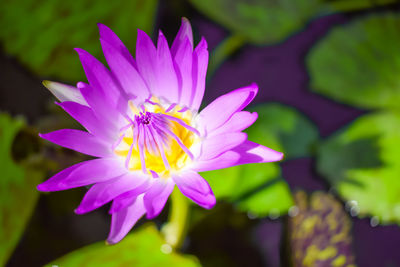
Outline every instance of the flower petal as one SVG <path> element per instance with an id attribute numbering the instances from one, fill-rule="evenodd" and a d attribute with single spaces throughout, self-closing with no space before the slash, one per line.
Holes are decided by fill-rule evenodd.
<path id="1" fill-rule="evenodd" d="M 174 56 L 175 68 L 178 77 L 179 99 L 179 104 L 189 107 L 191 99 L 193 93 L 192 86 L 193 83 L 192 78 L 192 48 L 189 40 L 187 38 L 183 42 Z"/>
<path id="2" fill-rule="evenodd" d="M 100 182 L 103 182 L 121 175 L 127 172 L 123 165 L 119 160 L 116 159 L 104 158 L 101 159 L 97 159 L 81 162 L 63 170 L 41 184 L 40 183 L 37 187 L 38 190 L 43 192 L 64 190 L 72 188 L 84 186 Z"/>
<path id="3" fill-rule="evenodd" d="M 132 98 L 137 97 L 137 101 L 141 102 L 145 99 L 149 97 L 150 92 L 144 81 L 138 71 L 130 61 L 124 56 L 113 46 L 106 41 L 100 38 L 101 45 L 105 55 L 107 62 L 111 69 L 114 75 L 120 83 L 122 87 L 126 93 L 128 98 Z"/>
<path id="4" fill-rule="evenodd" d="M 204 95 L 205 87 L 206 75 L 208 64 L 208 60 L 209 56 L 207 48 L 207 42 L 203 37 L 200 42 L 195 49 L 193 55 L 193 60 L 192 77 L 193 81 L 192 90 L 192 94 L 190 108 L 194 110 L 198 110 L 201 104 Z"/>
<path id="5" fill-rule="evenodd" d="M 106 157 L 112 155 L 111 148 L 107 146 L 105 142 L 91 134 L 87 132 L 78 130 L 70 129 L 61 129 L 49 133 L 43 134 L 39 134 L 40 137 L 45 139 L 56 144 L 76 151 L 82 153 L 96 157 Z"/>
<path id="6" fill-rule="evenodd" d="M 200 206 L 207 209 L 211 209 L 215 205 L 216 201 L 215 197 L 209 185 L 205 179 L 201 177 L 197 172 L 189 171 L 172 177 L 179 189 L 184 195 L 192 200 Z"/>
<path id="7" fill-rule="evenodd" d="M 144 197 L 144 204 L 146 208 L 147 214 L 147 219 L 151 219 L 157 216 L 162 210 L 165 205 L 167 200 L 169 196 L 172 192 L 175 184 L 169 179 L 158 178 L 151 187 L 146 193 Z"/>
<path id="8" fill-rule="evenodd" d="M 227 133 L 211 137 L 206 139 L 201 142 L 200 151 L 195 148 L 193 152 L 194 152 L 195 156 L 198 156 L 198 160 L 201 161 L 214 158 L 220 155 L 226 151 L 230 150 L 244 142 L 247 138 L 247 134 L 242 132 L 237 132 L 235 133 Z"/>
<path id="9" fill-rule="evenodd" d="M 100 23 L 97 24 L 99 29 L 100 39 L 103 40 L 108 43 L 118 51 L 122 55 L 135 67 L 136 64 L 130 52 L 119 38 L 110 28 L 105 25 L 104 25 Z M 112 58 L 114 54 L 107 54 L 111 51 L 107 50 L 103 51 L 103 52 L 106 58 Z"/>
<path id="10" fill-rule="evenodd" d="M 283 153 L 274 150 L 256 143 L 250 141 L 246 141 L 238 146 L 231 150 L 240 154 L 240 158 L 235 165 L 238 165 L 252 163 L 259 163 L 279 161 L 283 159 Z"/>
<path id="11" fill-rule="evenodd" d="M 120 211 L 131 205 L 138 195 L 137 192 L 137 190 L 132 190 L 122 194 L 115 198 L 113 202 L 109 211 L 109 214 L 112 214 Z"/>
<path id="12" fill-rule="evenodd" d="M 141 217 L 145 214 L 146 210 L 143 203 L 143 194 L 135 198 L 135 199 L 131 205 L 120 211 L 112 214 L 112 219 L 110 232 L 106 242 L 109 244 L 115 244 L 122 240 L 136 223 Z"/>
<path id="13" fill-rule="evenodd" d="M 78 214 L 83 214 L 91 211 L 105 204 L 120 195 L 129 191 L 135 191 L 136 195 L 144 193 L 149 187 L 150 183 L 149 179 L 141 175 L 134 175 L 131 173 L 127 173 L 108 181 L 94 184 L 88 191 L 85 195 L 82 201 L 79 206 L 75 211 Z"/>
<path id="14" fill-rule="evenodd" d="M 180 28 L 175 38 L 171 47 L 171 52 L 173 56 L 174 56 L 180 47 L 185 41 L 185 39 L 187 39 L 191 45 L 191 50 L 193 50 L 193 35 L 191 25 L 188 19 L 184 17 L 183 16 Z"/>
<path id="15" fill-rule="evenodd" d="M 121 114 L 121 113 L 111 106 L 111 104 L 107 102 L 105 95 L 99 90 L 97 90 L 91 86 L 83 82 L 79 82 L 77 85 L 81 92 L 83 96 L 95 114 L 97 118 L 109 127 L 111 132 L 117 132 L 120 127 L 120 122 L 124 119 Z"/>
<path id="16" fill-rule="evenodd" d="M 274 150 L 269 148 L 247 140 L 241 144 L 215 158 L 209 159 L 200 159 L 192 164 L 189 169 L 199 172 L 208 171 L 231 167 L 244 164 L 255 163 L 261 163 L 279 161 L 284 157 L 283 153 Z"/>
<path id="17" fill-rule="evenodd" d="M 189 168 L 197 172 L 201 172 L 214 170 L 221 169 L 233 166 L 237 163 L 240 158 L 240 157 L 239 153 L 232 151 L 227 151 L 215 158 L 206 160 L 198 161 L 194 162 L 192 166 Z"/>
<path id="18" fill-rule="evenodd" d="M 106 140 L 110 140 L 112 135 L 111 134 L 108 127 L 101 122 L 96 116 L 91 108 L 71 101 L 65 101 L 67 102 L 58 103 L 58 105 L 62 107 L 66 112 L 83 126 L 91 133 L 96 136 L 97 136 Z"/>
<path id="19" fill-rule="evenodd" d="M 178 103 L 179 97 L 179 89 L 178 84 L 177 75 L 175 71 L 168 43 L 165 37 L 160 30 L 157 45 L 157 68 L 158 86 L 151 91 L 155 95 L 165 97 L 171 103 Z"/>
<path id="20" fill-rule="evenodd" d="M 86 101 L 83 97 L 78 88 L 60 83 L 44 80 L 43 84 L 58 100 L 63 101 L 72 101 L 78 103 L 82 105 L 88 105 Z"/>
<path id="21" fill-rule="evenodd" d="M 123 94 L 118 85 L 116 84 L 114 79 L 109 71 L 103 64 L 90 54 L 84 50 L 79 48 L 75 48 L 78 54 L 82 64 L 85 73 L 90 85 L 97 90 L 99 90 L 103 93 L 104 99 L 109 102 L 114 108 L 118 108 L 118 105 L 122 103 Z"/>
<path id="22" fill-rule="evenodd" d="M 210 133 L 209 132 L 209 136 L 219 135 L 220 134 L 232 132 L 239 132 L 247 128 L 253 124 L 257 119 L 259 115 L 255 112 L 252 113 L 247 111 L 241 111 L 233 114 L 231 118 L 219 127 Z"/>
<path id="23" fill-rule="evenodd" d="M 237 89 L 227 94 L 223 95 L 219 97 L 201 111 L 199 115 L 199 125 L 203 130 L 206 135 L 219 127 L 225 123 L 235 112 L 240 111 L 250 103 L 254 98 L 257 93 L 258 89 L 256 84 L 251 85 L 243 88 Z"/>
<path id="24" fill-rule="evenodd" d="M 156 73 L 157 69 L 157 52 L 155 47 L 152 41 L 148 35 L 143 31 L 138 29 L 136 49 L 136 55 L 137 67 L 140 74 L 143 78 L 147 86 L 152 94 L 157 91 L 157 87 L 159 86 Z"/>

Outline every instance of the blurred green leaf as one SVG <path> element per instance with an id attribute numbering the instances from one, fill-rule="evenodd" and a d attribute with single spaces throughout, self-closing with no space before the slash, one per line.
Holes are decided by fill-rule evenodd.
<path id="1" fill-rule="evenodd" d="M 348 201 L 348 207 L 353 215 L 357 215 L 361 217 L 374 216 L 374 220 L 384 223 L 400 223 L 400 182 L 398 178 L 400 174 L 400 113 L 382 112 L 360 117 L 348 127 L 322 143 L 318 151 L 317 164 L 317 171 L 327 179 L 344 199 Z"/>
<path id="2" fill-rule="evenodd" d="M 6 0 L 0 3 L 0 38 L 6 52 L 17 57 L 24 64 L 41 76 L 52 77 L 63 80 L 76 81 L 84 79 L 84 73 L 73 47 L 80 47 L 88 51 L 98 58 L 103 59 L 101 51 L 96 23 L 104 23 L 116 32 L 116 33 L 132 52 L 135 46 L 137 27 L 147 32 L 152 32 L 157 5 L 157 0 L 117 0 L 113 1 L 101 0 L 66 1 L 58 0 L 22 0 L 18 1 Z"/>
<path id="3" fill-rule="evenodd" d="M 344 210 L 343 205 L 330 194 L 323 192 L 314 192 L 309 198 L 304 191 L 299 191 L 294 195 L 296 206 L 290 216 L 288 222 L 288 228 L 289 232 L 287 235 L 289 239 L 293 267 L 330 266 L 355 266 L 355 259 L 352 249 L 351 221 Z"/>
<path id="4" fill-rule="evenodd" d="M 396 3 L 396 0 L 350 0 L 352 1 L 346 0 L 324 0 L 337 10 L 342 11 L 350 11 L 363 9 L 376 7 L 389 4 Z"/>
<path id="5" fill-rule="evenodd" d="M 12 157 L 12 149 L 15 138 L 20 130 L 24 127 L 24 123 L 22 119 L 14 119 L 5 113 L 0 113 L 0 167 L 2 174 L 0 181 L 0 266 L 3 266 L 17 244 L 24 230 L 26 224 L 29 219 L 39 194 L 36 189 L 36 185 L 43 179 L 43 172 L 24 162 L 15 163 Z"/>
<path id="6" fill-rule="evenodd" d="M 286 213 L 288 209 L 292 206 L 292 200 L 289 188 L 284 180 L 280 176 L 280 170 L 278 164 L 274 163 L 266 163 L 262 164 L 251 164 L 213 171 L 205 172 L 201 174 L 209 183 L 217 199 L 223 199 L 234 203 L 239 210 L 249 212 L 253 215 L 259 217 L 264 217 L 270 214 L 276 216 Z"/>
<path id="7" fill-rule="evenodd" d="M 206 16 L 230 30 L 233 34 L 243 36 L 248 42 L 258 44 L 268 44 L 281 41 L 290 35 L 302 29 L 312 19 L 318 16 L 329 14 L 340 11 L 348 11 L 369 8 L 396 2 L 396 0 L 378 0 L 374 1 L 358 0 L 353 1 L 345 0 L 294 0 L 294 1 L 280 0 L 190 0 L 193 6 Z"/>
<path id="8" fill-rule="evenodd" d="M 253 0 L 249 1 L 235 0 L 190 0 L 194 7 L 211 19 L 219 23 L 234 33 L 245 37 L 250 43 L 262 44 L 276 42 L 285 38 L 290 34 L 301 29 L 310 18 L 318 12 L 321 0 L 299 0 L 295 1 L 277 0 Z"/>
<path id="9" fill-rule="evenodd" d="M 11 183 L 17 184 L 21 184 L 23 180 L 24 174 L 24 170 L 13 161 L 11 151 L 13 142 L 16 136 L 19 131 L 25 124 L 22 118 L 14 119 L 6 113 L 0 113 L 0 161 L 2 172 L 7 174 L 0 180 L 1 184 L 0 190 L 4 190 L 5 186 Z M 4 195 L 0 194 L 0 197 Z"/>
<path id="10" fill-rule="evenodd" d="M 249 165 L 243 166 L 239 175 L 236 188 L 232 188 L 235 202 L 240 210 L 249 212 L 252 216 L 263 217 L 268 215 L 274 218 L 286 214 L 288 209 L 293 205 L 293 202 L 290 190 L 287 184 L 280 176 L 280 171 L 278 165 L 269 166 L 263 163 L 261 167 L 256 164 Z M 279 173 L 272 175 L 275 171 Z M 246 190 L 246 192 L 240 193 Z"/>
<path id="11" fill-rule="evenodd" d="M 137 229 L 120 242 L 115 245 L 106 245 L 104 241 L 93 244 L 72 252 L 62 257 L 47 265 L 52 266 L 56 265 L 61 267 L 76 266 L 105 266 L 109 267 L 124 266 L 141 266 L 146 267 L 155 266 L 168 266 L 181 267 L 200 266 L 199 262 L 194 256 L 177 254 L 173 251 L 169 253 L 162 252 L 161 247 L 166 244 L 161 235 L 153 225 L 149 223 Z"/>
<path id="12" fill-rule="evenodd" d="M 338 26 L 322 41 L 311 51 L 308 61 L 310 72 L 312 90 L 342 102 L 364 108 L 391 108 L 398 109 L 400 100 L 400 30 L 400 15 L 396 13 L 381 13 L 360 18 L 346 25 Z"/>
<path id="13" fill-rule="evenodd" d="M 215 194 L 218 199 L 224 199 L 236 203 L 240 210 L 247 211 L 256 216 L 263 216 L 270 215 L 274 217 L 287 212 L 293 203 L 290 191 L 286 183 L 281 177 L 280 168 L 278 163 L 265 163 L 261 164 L 250 164 L 209 172 L 201 173 L 209 182 Z M 251 111 L 257 112 L 259 116 L 257 121 L 247 130 L 248 135 L 248 139 L 284 153 L 286 159 L 309 156 L 311 146 L 317 140 L 319 135 L 316 127 L 302 115 L 292 108 L 277 104 L 265 104 L 254 107 Z"/>

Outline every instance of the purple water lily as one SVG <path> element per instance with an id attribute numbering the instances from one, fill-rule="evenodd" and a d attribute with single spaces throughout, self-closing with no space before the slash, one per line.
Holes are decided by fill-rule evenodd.
<path id="1" fill-rule="evenodd" d="M 91 185 L 75 213 L 81 214 L 89 212 L 113 200 L 110 212 L 112 218 L 111 229 L 107 241 L 112 244 L 119 242 L 145 213 L 148 219 L 156 217 L 161 211 L 175 186 L 187 197 L 202 207 L 208 209 L 212 208 L 216 201 L 210 186 L 198 173 L 242 164 L 281 161 L 283 154 L 247 140 L 247 135 L 241 131 L 253 124 L 258 114 L 242 111 L 253 99 L 259 90 L 256 84 L 235 90 L 218 98 L 198 113 L 204 93 L 208 56 L 207 43 L 203 37 L 194 50 L 192 31 L 189 21 L 184 18 L 179 31 L 170 49 L 164 34 L 159 32 L 157 48 L 143 31 L 138 31 L 135 60 L 117 36 L 105 25 L 99 24 L 101 45 L 110 70 L 87 52 L 76 48 L 89 83 L 79 82 L 76 87 L 45 81 L 44 85 L 60 100 L 59 105 L 88 131 L 65 129 L 39 135 L 45 139 L 59 145 L 97 158 L 76 164 L 58 173 L 37 187 L 41 191 L 55 191 Z"/>

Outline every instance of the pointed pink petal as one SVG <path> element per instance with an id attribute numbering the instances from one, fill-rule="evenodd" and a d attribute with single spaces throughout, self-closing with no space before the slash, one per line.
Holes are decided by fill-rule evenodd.
<path id="1" fill-rule="evenodd" d="M 72 101 L 78 103 L 82 105 L 88 105 L 87 103 L 81 94 L 78 88 L 68 85 L 56 82 L 48 81 L 43 81 L 43 84 L 58 100 L 63 101 Z"/>
<path id="2" fill-rule="evenodd" d="M 79 48 L 75 48 L 78 54 L 82 64 L 85 73 L 90 85 L 97 90 L 101 91 L 104 97 L 115 109 L 120 103 L 123 96 L 121 91 L 119 87 L 115 82 L 109 71 L 103 64 L 90 54 L 84 50 Z"/>
<path id="3" fill-rule="evenodd" d="M 251 113 L 247 111 L 241 111 L 233 114 L 231 118 L 219 127 L 213 131 L 209 133 L 209 136 L 219 135 L 220 134 L 232 132 L 239 132 L 247 128 L 253 124 L 257 119 L 259 115 L 255 112 Z"/>
<path id="4" fill-rule="evenodd" d="M 138 195 L 137 192 L 137 190 L 132 190 L 122 194 L 115 198 L 113 202 L 109 211 L 109 214 L 112 214 L 120 211 L 131 205 Z"/>
<path id="5" fill-rule="evenodd" d="M 207 42 L 203 37 L 200 42 L 194 51 L 193 55 L 193 59 L 192 78 L 193 76 L 192 94 L 190 107 L 194 110 L 198 110 L 201 104 L 204 95 L 205 87 L 206 75 L 208 64 L 208 60 L 209 56 L 207 48 Z"/>
<path id="6" fill-rule="evenodd" d="M 134 66 L 117 50 L 111 45 L 107 42 L 101 39 L 102 48 L 106 57 L 107 62 L 111 69 L 114 75 L 120 83 L 122 87 L 126 94 L 131 95 L 137 97 L 141 102 L 149 96 L 150 92 L 143 79 Z"/>
<path id="7" fill-rule="evenodd" d="M 119 38 L 110 28 L 105 25 L 104 25 L 100 23 L 97 24 L 99 29 L 100 39 L 108 43 L 113 47 L 123 56 L 135 67 L 136 64 L 132 56 L 129 51 L 123 43 Z M 103 51 L 103 52 L 107 60 L 112 58 L 114 54 L 109 54 L 110 50 L 108 50 Z"/>
<path id="8" fill-rule="evenodd" d="M 79 206 L 75 211 L 78 214 L 83 214 L 91 211 L 103 205 L 112 200 L 118 196 L 129 191 L 135 191 L 136 195 L 142 194 L 149 187 L 150 181 L 145 177 L 141 175 L 135 175 L 129 172 L 111 180 L 104 182 L 94 184 L 88 191 L 85 195 L 82 201 Z"/>
<path id="9" fill-rule="evenodd" d="M 110 244 L 115 244 L 122 240 L 141 217 L 145 214 L 146 210 L 143 203 L 143 193 L 135 199 L 131 205 L 120 211 L 112 214 L 112 219 L 110 232 L 107 241 Z"/>
<path id="10" fill-rule="evenodd" d="M 221 169 L 233 166 L 234 165 L 239 161 L 240 157 L 239 153 L 231 151 L 227 151 L 215 158 L 206 160 L 198 161 L 194 162 L 192 166 L 191 165 L 191 169 L 197 172 L 201 172 L 214 170 Z"/>
<path id="11" fill-rule="evenodd" d="M 184 195 L 192 200 L 200 206 L 207 209 L 211 209 L 215 205 L 216 201 L 215 197 L 209 185 L 206 180 L 201 177 L 198 173 L 190 171 L 183 173 L 178 176 L 173 176 L 174 181 L 180 190 Z"/>
<path id="12" fill-rule="evenodd" d="M 199 124 L 204 130 L 206 134 L 210 133 L 225 123 L 236 112 L 240 111 L 250 103 L 254 98 L 257 93 L 258 89 L 256 83 L 244 88 L 237 89 L 227 94 L 223 95 L 219 97 L 201 111 L 199 115 Z"/>
<path id="13" fill-rule="evenodd" d="M 85 99 L 96 116 L 102 123 L 108 125 L 108 126 L 112 132 L 117 132 L 120 127 L 119 123 L 123 120 L 121 113 L 116 110 L 106 99 L 105 95 L 99 90 L 97 90 L 91 86 L 83 82 L 79 82 L 78 87 Z"/>
<path id="14" fill-rule="evenodd" d="M 152 93 L 157 96 L 161 96 L 167 99 L 171 103 L 178 103 L 179 97 L 179 92 L 177 76 L 176 72 L 175 72 L 173 63 L 167 40 L 160 30 L 157 45 L 157 67 L 158 87 L 154 88 Z"/>
<path id="15" fill-rule="evenodd" d="M 203 161 L 205 160 L 214 158 L 220 155 L 226 151 L 230 150 L 244 142 L 247 138 L 247 134 L 240 132 L 234 133 L 227 133 L 211 137 L 206 139 L 201 143 L 200 154 L 198 158 L 199 161 Z M 197 151 L 194 152 L 198 155 L 200 153 Z"/>
<path id="16" fill-rule="evenodd" d="M 231 167 L 244 164 L 257 163 L 261 163 L 279 161 L 283 159 L 283 153 L 273 150 L 269 148 L 250 141 L 246 141 L 231 150 L 228 151 L 215 158 L 206 160 L 201 160 L 194 162 L 190 168 L 195 171 L 201 172 L 204 171 L 208 171 Z"/>
<path id="17" fill-rule="evenodd" d="M 172 192 L 175 184 L 169 179 L 158 178 L 158 179 L 154 181 L 153 185 L 151 187 L 146 193 L 144 197 L 144 204 L 146 208 L 147 214 L 147 219 L 151 219 L 157 216 L 162 210 L 166 203 L 169 196 Z"/>
<path id="18" fill-rule="evenodd" d="M 180 97 L 179 100 L 179 104 L 189 107 L 191 102 L 192 97 L 194 94 L 193 90 L 192 69 L 192 64 L 193 56 L 192 45 L 187 37 L 181 45 L 177 51 L 174 56 L 175 70 L 178 76 L 178 84 Z"/>
<path id="19" fill-rule="evenodd" d="M 193 38 L 192 29 L 189 21 L 187 18 L 183 17 L 182 19 L 181 26 L 175 38 L 171 47 L 171 51 L 172 55 L 175 55 L 178 50 L 185 40 L 186 39 L 188 39 L 191 46 L 191 50 L 193 50 Z"/>
<path id="20" fill-rule="evenodd" d="M 142 76 L 147 86 L 152 94 L 157 91 L 159 84 L 157 78 L 158 78 L 156 74 L 157 70 L 157 51 L 152 41 L 148 35 L 144 31 L 138 30 L 137 38 L 136 51 L 136 55 L 137 67 L 141 76 Z"/>
<path id="21" fill-rule="evenodd" d="M 56 144 L 76 151 L 82 153 L 96 157 L 106 157 L 112 155 L 111 146 L 109 147 L 105 142 L 91 134 L 87 132 L 78 130 L 70 129 L 63 129 L 44 134 L 39 134 L 40 137 L 45 139 Z"/>
<path id="22" fill-rule="evenodd" d="M 126 170 L 120 160 L 116 159 L 103 158 L 101 159 L 97 159 L 81 162 L 63 170 L 41 184 L 37 185 L 37 189 L 44 192 L 51 191 L 57 191 L 64 190 L 77 187 L 84 186 L 96 183 L 106 181 L 126 173 Z"/>
<path id="23" fill-rule="evenodd" d="M 109 128 L 107 124 L 104 124 L 100 121 L 98 119 L 90 107 L 79 104 L 75 102 L 67 101 L 66 102 L 58 103 L 58 105 L 62 107 L 66 112 L 83 126 L 91 133 L 96 136 L 97 136 L 106 140 L 110 140 L 111 136 L 109 132 Z"/>
<path id="24" fill-rule="evenodd" d="M 256 143 L 250 141 L 247 141 L 231 150 L 240 154 L 240 158 L 235 165 L 238 165 L 252 163 L 257 163 L 270 162 L 279 161 L 283 159 L 283 153 L 274 150 Z"/>

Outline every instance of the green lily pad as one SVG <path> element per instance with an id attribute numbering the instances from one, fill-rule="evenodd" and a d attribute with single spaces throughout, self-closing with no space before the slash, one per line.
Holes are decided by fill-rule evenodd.
<path id="1" fill-rule="evenodd" d="M 230 30 L 233 34 L 245 37 L 248 42 L 261 45 L 279 42 L 296 32 L 301 30 L 310 20 L 319 16 L 329 14 L 340 11 L 347 11 L 363 9 L 396 2 L 395 0 L 383 0 L 373 1 L 357 0 L 353 1 L 343 0 L 296 0 L 292 1 L 282 0 L 202 0 L 190 0 L 193 6 L 206 16 Z"/>
<path id="2" fill-rule="evenodd" d="M 282 178 L 280 168 L 278 163 L 264 163 L 260 164 L 249 164 L 225 169 L 202 173 L 202 174 L 209 182 L 217 198 L 226 200 L 235 203 L 240 210 L 248 212 L 255 216 L 262 217 L 269 215 L 273 217 L 286 213 L 293 203 L 290 191 L 286 183 Z M 258 119 L 250 128 L 245 131 L 248 133 L 248 139 L 284 153 L 286 159 L 309 156 L 313 145 L 319 137 L 317 128 L 303 116 L 294 109 L 278 104 L 263 104 L 250 109 L 258 113 Z"/>
<path id="3" fill-rule="evenodd" d="M 23 162 L 17 164 L 13 159 L 11 151 L 17 133 L 21 130 L 25 123 L 22 119 L 14 119 L 5 113 L 0 113 L 0 168 L 2 171 L 0 182 L 0 266 L 4 265 L 17 244 L 24 230 L 26 224 L 29 219 L 39 194 L 36 189 L 36 185 L 43 179 L 43 172 Z"/>
<path id="4" fill-rule="evenodd" d="M 273 43 L 282 40 L 295 31 L 300 30 L 310 18 L 318 12 L 321 0 L 301 0 L 288 2 L 284 0 L 273 1 L 255 0 L 250 1 L 234 0 L 190 0 L 194 7 L 211 19 L 219 23 L 234 33 L 244 36 L 249 42 L 257 44 Z"/>
<path id="5" fill-rule="evenodd" d="M 275 163 L 272 167 L 262 163 L 260 167 L 256 164 L 246 165 L 242 167 L 237 181 L 237 187 L 232 189 L 235 193 L 233 194 L 234 202 L 240 210 L 249 212 L 253 216 L 260 217 L 269 216 L 273 218 L 286 214 L 288 210 L 293 204 L 293 202 L 290 190 L 285 180 L 281 178 L 279 165 Z"/>
<path id="6" fill-rule="evenodd" d="M 156 266 L 172 266 L 181 267 L 200 266 L 196 257 L 189 255 L 182 255 L 169 250 L 164 240 L 153 224 L 149 223 L 146 225 L 142 226 L 131 234 L 115 245 L 106 245 L 105 242 L 99 242 L 82 248 L 72 252 L 62 257 L 47 265 L 48 266 L 83 266 L 105 266 L 109 267 L 118 266 L 141 266 L 145 267 Z"/>
<path id="7" fill-rule="evenodd" d="M 381 112 L 360 117 L 348 127 L 322 143 L 318 149 L 317 166 L 317 171 L 328 180 L 341 196 L 348 201 L 348 207 L 352 215 L 361 217 L 372 216 L 375 224 L 379 222 L 386 224 L 391 223 L 400 223 L 400 182 L 398 178 L 400 174 L 400 157 L 398 152 L 400 148 L 400 114 L 396 112 Z"/>
<path id="8" fill-rule="evenodd" d="M 10 183 L 21 184 L 23 180 L 24 175 L 24 171 L 21 167 L 16 164 L 12 158 L 11 151 L 13 142 L 17 134 L 25 124 L 22 118 L 14 119 L 6 113 L 0 113 L 0 161 L 2 172 L 7 174 L 5 179 L 0 179 L 1 185 L 0 189 L 4 190 L 4 186 Z M 0 197 L 4 195 L 0 194 Z"/>
<path id="9" fill-rule="evenodd" d="M 264 163 L 262 164 L 251 164 L 224 169 L 201 173 L 201 174 L 209 183 L 217 199 L 232 202 L 239 210 L 247 212 L 256 217 L 264 217 L 268 215 L 275 217 L 286 213 L 293 204 L 290 191 L 287 184 L 280 176 L 280 169 L 278 163 Z"/>
<path id="10" fill-rule="evenodd" d="M 70 81 L 84 80 L 84 73 L 73 47 L 80 47 L 88 51 L 98 58 L 103 58 L 100 45 L 96 23 L 103 23 L 112 28 L 132 52 L 134 50 L 136 38 L 137 28 L 148 32 L 152 31 L 157 5 L 157 0 L 118 0 L 114 1 L 100 0 L 67 1 L 57 0 L 40 0 L 36 1 L 31 0 L 3 1 L 0 5 L 0 25 L 2 29 L 0 36 L 4 49 L 7 53 L 15 56 L 24 64 L 41 76 Z"/>
<path id="11" fill-rule="evenodd" d="M 400 80 L 399 76 L 400 70 L 400 38 L 398 30 L 400 26 L 400 13 L 381 13 L 360 18 L 346 25 L 337 26 L 334 30 L 311 51 L 308 60 L 311 80 L 310 85 L 312 90 L 316 92 L 348 104 L 363 108 L 385 108 L 398 109 L 398 104 L 400 100 Z"/>
<path id="12" fill-rule="evenodd" d="M 364 9 L 378 7 L 376 6 L 388 5 L 396 2 L 396 0 L 375 0 L 371 1 L 361 0 L 350 0 L 352 1 L 344 0 L 326 0 L 326 2 L 337 10 L 342 11 L 351 11 Z"/>

